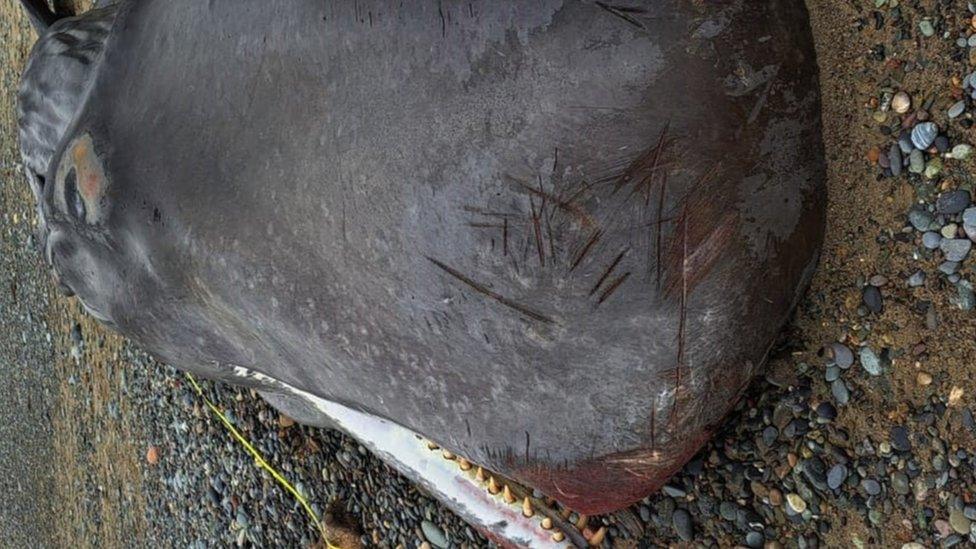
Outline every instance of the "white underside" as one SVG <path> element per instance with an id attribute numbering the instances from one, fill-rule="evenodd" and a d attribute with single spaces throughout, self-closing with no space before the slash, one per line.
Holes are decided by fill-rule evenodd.
<path id="1" fill-rule="evenodd" d="M 440 452 L 432 451 L 427 442 L 410 430 L 391 422 L 318 397 L 263 374 L 235 365 L 235 375 L 251 379 L 301 398 L 330 418 L 338 427 L 355 438 L 372 452 L 423 488 L 467 521 L 518 547 L 544 548 L 573 546 L 567 541 L 556 542 L 551 538 L 555 530 L 542 529 L 539 514 L 529 519 L 522 514 L 521 502 L 507 503 L 498 495 L 492 495 L 475 477 L 474 468 L 464 472 L 456 461 L 443 458 Z"/>

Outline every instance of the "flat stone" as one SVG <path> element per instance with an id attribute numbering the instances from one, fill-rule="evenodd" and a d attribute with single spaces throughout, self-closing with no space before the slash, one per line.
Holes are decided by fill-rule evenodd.
<path id="1" fill-rule="evenodd" d="M 842 379 L 837 379 L 832 381 L 830 386 L 832 395 L 836 402 L 841 405 L 845 405 L 849 402 L 850 394 L 846 385 Z"/>
<path id="2" fill-rule="evenodd" d="M 940 231 L 940 235 L 945 239 L 952 239 L 956 237 L 958 230 L 958 225 L 955 223 L 948 223 L 942 227 Z"/>
<path id="3" fill-rule="evenodd" d="M 862 366 L 867 373 L 873 376 L 879 376 L 883 373 L 880 359 L 876 353 L 869 347 L 865 346 L 860 349 L 859 354 L 859 358 Z"/>
<path id="4" fill-rule="evenodd" d="M 694 528 L 690 514 L 685 509 L 676 509 L 672 516 L 672 522 L 675 531 L 680 538 L 685 541 L 691 541 L 694 537 Z"/>
<path id="5" fill-rule="evenodd" d="M 880 483 L 873 479 L 868 478 L 861 481 L 861 486 L 864 491 L 869 495 L 877 495 L 881 493 L 881 488 Z"/>
<path id="6" fill-rule="evenodd" d="M 972 521 L 966 517 L 961 509 L 954 509 L 950 510 L 949 523 L 954 531 L 960 534 L 968 535 L 969 534 Z"/>
<path id="7" fill-rule="evenodd" d="M 888 153 L 889 166 L 893 176 L 898 177 L 902 171 L 902 164 L 903 162 L 901 150 L 898 145 L 895 143 L 890 146 Z"/>
<path id="8" fill-rule="evenodd" d="M 847 467 L 842 464 L 836 464 L 829 469 L 827 475 L 827 484 L 830 489 L 835 490 L 841 486 L 847 478 L 849 473 Z"/>
<path id="9" fill-rule="evenodd" d="M 947 116 L 951 119 L 957 118 L 959 116 L 965 111 L 965 101 L 961 100 L 952 105 L 947 111 Z"/>
<path id="10" fill-rule="evenodd" d="M 926 231 L 922 236 L 922 243 L 925 248 L 933 250 L 939 248 L 940 242 L 941 244 L 942 236 L 938 232 L 934 231 Z"/>
<path id="11" fill-rule="evenodd" d="M 441 549 L 446 549 L 448 546 L 448 541 L 442 530 L 437 526 L 431 522 L 425 520 L 421 522 L 421 528 L 426 539 L 433 545 Z"/>
<path id="12" fill-rule="evenodd" d="M 912 445 L 909 436 L 908 430 L 903 426 L 893 426 L 889 432 L 889 437 L 892 447 L 896 450 L 902 452 L 910 452 L 912 449 Z"/>
<path id="13" fill-rule="evenodd" d="M 976 152 L 976 149 L 972 146 L 968 144 L 956 144 L 952 149 L 950 153 L 951 157 L 958 160 L 966 160 L 972 157 L 974 152 Z"/>
<path id="14" fill-rule="evenodd" d="M 947 275 L 951 275 L 957 272 L 959 268 L 959 263 L 952 261 L 945 261 L 940 264 L 938 268 L 940 272 Z"/>
<path id="15" fill-rule="evenodd" d="M 936 211 L 941 214 L 950 215 L 962 212 L 970 206 L 971 202 L 971 196 L 968 190 L 955 190 L 943 193 L 937 198 L 936 205 Z"/>
<path id="16" fill-rule="evenodd" d="M 966 225 L 976 225 L 976 207 L 971 207 L 964 210 L 962 217 L 963 223 Z"/>
<path id="17" fill-rule="evenodd" d="M 875 286 L 867 285 L 862 290 L 862 301 L 869 311 L 875 314 L 879 314 L 884 310 L 883 297 L 879 289 Z"/>
<path id="18" fill-rule="evenodd" d="M 795 493 L 789 493 L 786 497 L 787 504 L 790 509 L 796 514 L 802 514 L 807 508 L 807 504 L 802 497 Z"/>
<path id="19" fill-rule="evenodd" d="M 911 138 L 913 145 L 918 149 L 923 150 L 927 149 L 931 146 L 938 134 L 938 126 L 932 122 L 923 122 L 918 124 L 912 129 Z"/>
<path id="20" fill-rule="evenodd" d="M 931 229 L 934 222 L 934 216 L 926 211 L 917 209 L 913 209 L 908 212 L 908 219 L 910 224 L 918 231 L 926 231 Z"/>
<path id="21" fill-rule="evenodd" d="M 967 239 L 944 239 L 939 245 L 947 261 L 951 261 L 960 262 L 967 257 L 972 247 L 973 242 Z"/>
<path id="22" fill-rule="evenodd" d="M 905 496 L 911 492 L 911 488 L 909 480 L 906 474 L 900 471 L 896 471 L 891 476 L 891 485 L 893 490 L 897 493 Z"/>

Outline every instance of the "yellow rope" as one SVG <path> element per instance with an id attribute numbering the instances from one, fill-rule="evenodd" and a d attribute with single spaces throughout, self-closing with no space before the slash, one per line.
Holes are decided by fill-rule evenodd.
<path id="1" fill-rule="evenodd" d="M 299 502 L 309 516 L 319 529 L 327 549 L 342 549 L 330 543 L 323 524 L 304 496 L 298 492 L 296 488 L 265 460 L 260 453 L 231 423 L 218 407 L 205 396 L 202 389 L 195 379 L 191 374 L 186 372 L 186 376 L 199 396 L 203 399 L 206 404 L 228 429 L 235 439 L 243 445 L 253 457 L 257 465 L 266 471 Z"/>

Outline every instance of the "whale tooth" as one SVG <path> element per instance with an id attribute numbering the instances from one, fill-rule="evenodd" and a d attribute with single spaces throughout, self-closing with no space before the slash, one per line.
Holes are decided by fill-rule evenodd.
<path id="1" fill-rule="evenodd" d="M 447 450 L 442 451 L 443 458 L 449 460 L 453 460 L 455 459 L 455 455 L 451 452 Z"/>
<path id="2" fill-rule="evenodd" d="M 510 504 L 515 503 L 516 499 L 512 494 L 510 489 L 508 485 L 505 485 L 503 489 L 503 497 L 506 502 Z"/>
<path id="3" fill-rule="evenodd" d="M 604 540 L 607 530 L 605 526 L 601 526 L 597 531 L 589 540 L 589 545 L 595 547 L 600 546 Z"/>
<path id="4" fill-rule="evenodd" d="M 485 482 L 486 481 L 486 477 L 483 469 L 480 465 L 477 469 L 476 474 L 476 480 L 481 483 Z"/>
<path id="5" fill-rule="evenodd" d="M 552 520 L 550 517 L 546 517 L 542 519 L 541 523 L 541 527 L 546 530 L 548 530 L 552 528 L 553 522 L 552 524 Z"/>
<path id="6" fill-rule="evenodd" d="M 527 518 L 531 518 L 534 514 L 532 507 L 531 502 L 527 495 L 523 500 L 522 507 L 522 511 L 523 515 Z"/>
<path id="7" fill-rule="evenodd" d="M 459 466 L 461 470 L 466 471 L 470 470 L 472 467 L 471 463 L 466 459 L 462 457 L 458 460 Z"/>
<path id="8" fill-rule="evenodd" d="M 497 483 L 497 482 L 493 476 L 489 477 L 489 482 L 488 491 L 493 495 L 497 495 L 501 490 Z"/>
<path id="9" fill-rule="evenodd" d="M 564 509 L 560 512 L 561 516 L 564 520 L 568 520 L 572 512 L 571 510 L 567 508 L 562 508 Z"/>
<path id="10" fill-rule="evenodd" d="M 439 446 L 436 444 L 432 442 L 428 442 L 427 445 L 428 449 L 432 451 L 439 449 Z"/>
<path id="11" fill-rule="evenodd" d="M 553 533 L 551 537 L 554 542 L 562 542 L 565 538 L 564 534 L 562 532 L 558 531 Z"/>
<path id="12" fill-rule="evenodd" d="M 587 526 L 588 520 L 588 516 L 581 514 L 575 524 L 576 528 L 581 531 Z"/>

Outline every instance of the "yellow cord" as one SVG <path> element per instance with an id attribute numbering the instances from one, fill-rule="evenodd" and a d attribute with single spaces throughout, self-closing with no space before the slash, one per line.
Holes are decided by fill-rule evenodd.
<path id="1" fill-rule="evenodd" d="M 327 549 L 342 549 L 330 543 L 323 524 L 304 496 L 295 489 L 292 484 L 267 462 L 258 451 L 231 423 L 218 407 L 205 396 L 202 389 L 195 379 L 190 373 L 185 374 L 197 393 L 211 410 L 227 428 L 233 436 L 237 440 L 244 446 L 253 457 L 257 465 L 266 471 L 299 502 L 309 516 L 319 529 Z"/>

